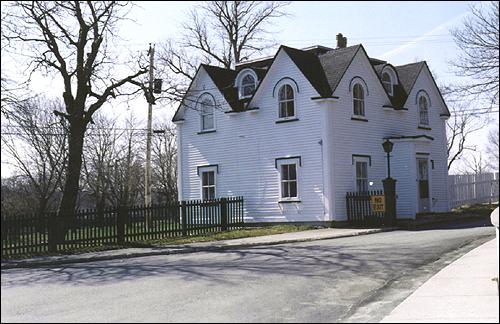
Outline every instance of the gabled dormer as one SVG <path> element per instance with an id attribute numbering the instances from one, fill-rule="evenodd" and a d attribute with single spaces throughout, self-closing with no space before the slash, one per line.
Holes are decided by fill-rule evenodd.
<path id="1" fill-rule="evenodd" d="M 381 75 L 381 80 L 384 88 L 389 96 L 394 96 L 395 92 L 394 89 L 397 84 L 398 86 L 398 79 L 397 74 L 395 70 L 391 65 L 387 64 L 383 67 Z"/>
<path id="2" fill-rule="evenodd" d="M 243 68 L 237 75 L 235 80 L 234 87 L 238 89 L 238 97 L 240 100 L 248 98 L 251 98 L 255 91 L 258 85 L 259 80 L 257 74 L 253 69 L 249 68 Z"/>

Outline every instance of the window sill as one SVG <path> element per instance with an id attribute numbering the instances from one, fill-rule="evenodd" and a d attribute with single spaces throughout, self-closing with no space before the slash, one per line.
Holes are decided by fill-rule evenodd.
<path id="1" fill-rule="evenodd" d="M 421 125 L 420 126 L 419 124 L 418 129 L 431 130 L 432 130 L 432 128 L 427 126 Z"/>
<path id="2" fill-rule="evenodd" d="M 278 120 L 275 122 L 276 124 L 281 123 L 291 122 L 295 121 L 299 121 L 299 119 L 298 118 L 294 118 L 292 119 L 282 119 Z"/>
<path id="3" fill-rule="evenodd" d="M 198 132 L 197 134 L 203 134 L 212 133 L 216 132 L 216 129 L 211 129 L 213 130 L 206 130 Z"/>
<path id="4" fill-rule="evenodd" d="M 368 120 L 366 118 L 357 116 L 353 116 L 352 118 L 351 116 L 351 120 L 355 120 L 359 121 L 368 122 Z"/>
<path id="5" fill-rule="evenodd" d="M 281 200 L 279 201 L 277 202 L 279 203 L 301 203 L 301 200 Z"/>

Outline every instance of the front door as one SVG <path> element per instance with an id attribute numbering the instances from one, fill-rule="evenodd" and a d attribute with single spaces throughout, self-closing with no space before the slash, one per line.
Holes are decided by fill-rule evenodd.
<path id="1" fill-rule="evenodd" d="M 428 160 L 424 158 L 417 158 L 417 169 L 418 201 L 419 207 L 418 212 L 423 213 L 430 211 L 429 184 L 428 169 Z"/>

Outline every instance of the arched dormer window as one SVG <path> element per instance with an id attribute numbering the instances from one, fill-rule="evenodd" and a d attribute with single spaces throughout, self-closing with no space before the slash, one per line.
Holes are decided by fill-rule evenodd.
<path id="1" fill-rule="evenodd" d="M 280 87 L 278 94 L 279 110 L 279 118 L 286 118 L 295 117 L 295 106 L 294 102 L 295 102 L 294 90 L 290 84 L 285 84 Z"/>
<path id="2" fill-rule="evenodd" d="M 252 96 L 256 89 L 257 85 L 257 76 L 255 72 L 251 69 L 248 68 L 241 71 L 238 75 L 235 81 L 235 85 L 238 89 L 239 99 L 248 98 Z"/>
<path id="3" fill-rule="evenodd" d="M 393 94 L 393 84 L 392 79 L 389 73 L 385 72 L 382 75 L 382 83 L 384 87 L 388 94 L 392 96 Z"/>
<path id="4" fill-rule="evenodd" d="M 255 81 L 254 77 L 250 74 L 247 74 L 242 80 L 241 87 L 241 91 L 242 97 L 247 97 L 252 95 L 256 88 Z"/>
<path id="5" fill-rule="evenodd" d="M 429 124 L 429 109 L 428 111 L 429 106 L 428 101 L 425 95 L 421 95 L 418 100 L 419 114 L 419 124 L 422 125 L 428 126 Z"/>
<path id="6" fill-rule="evenodd" d="M 353 114 L 356 116 L 365 116 L 364 101 L 364 90 L 361 84 L 360 83 L 356 83 L 353 88 Z"/>
<path id="7" fill-rule="evenodd" d="M 215 119 L 214 115 L 215 107 L 215 103 L 213 99 L 210 95 L 202 95 L 198 103 L 200 115 L 201 131 L 207 131 L 215 129 Z"/>

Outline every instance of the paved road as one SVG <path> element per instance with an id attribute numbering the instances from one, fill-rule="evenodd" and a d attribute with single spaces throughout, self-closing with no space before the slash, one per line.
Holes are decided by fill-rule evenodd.
<path id="1" fill-rule="evenodd" d="M 2 322 L 210 322 L 304 322 L 377 321 L 384 317 L 415 289 L 433 274 L 463 254 L 493 237 L 494 229 L 476 221 L 450 227 L 413 231 L 397 231 L 347 238 L 234 250 L 223 252 L 206 252 L 178 255 L 147 257 L 31 269 L 19 269 L 3 270 L 1 278 L 1 318 Z"/>

